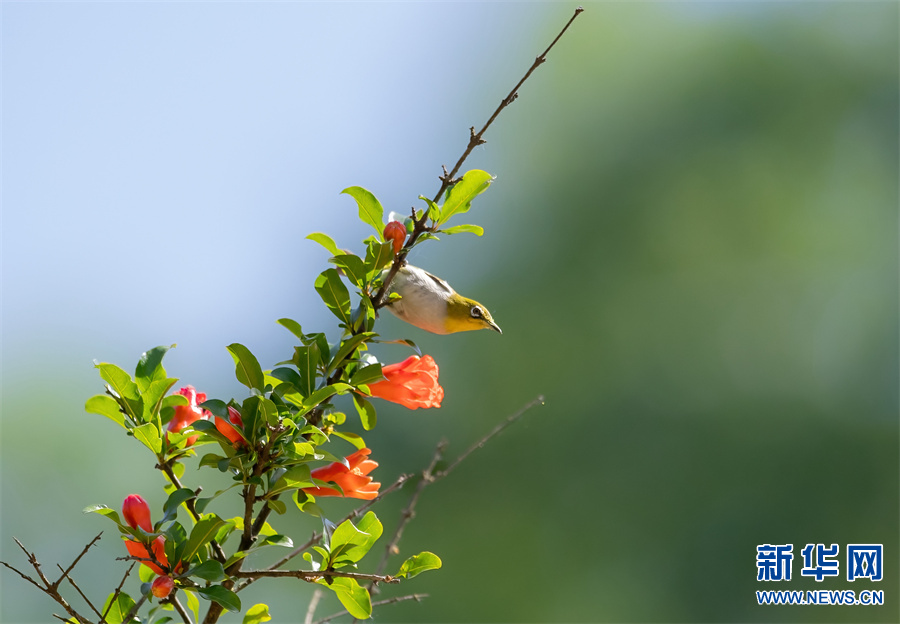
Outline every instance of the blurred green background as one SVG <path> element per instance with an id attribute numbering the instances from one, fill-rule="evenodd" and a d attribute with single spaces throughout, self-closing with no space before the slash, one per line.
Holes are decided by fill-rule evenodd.
<path id="1" fill-rule="evenodd" d="M 449 438 L 451 458 L 540 393 L 547 401 L 426 492 L 400 546 L 404 555 L 431 549 L 445 566 L 383 594 L 428 593 L 429 598 L 375 611 L 381 622 L 893 622 L 900 621 L 898 395 L 898 28 L 897 3 L 591 3 L 466 164 L 498 175 L 466 220 L 486 226 L 484 239 L 460 235 L 417 248 L 412 260 L 488 306 L 505 332 L 433 336 L 386 317 L 378 325 L 384 337 L 410 337 L 439 362 L 446 399 L 441 410 L 412 412 L 379 404 L 379 428 L 368 436 L 383 484 L 426 465 L 441 437 Z M 327 257 L 305 234 L 322 229 L 349 248 L 367 234 L 342 188 L 365 185 L 390 209 L 406 212 L 419 194 L 434 195 L 440 165 L 455 162 L 471 125 L 480 125 L 573 11 L 569 3 L 473 4 L 4 3 L 3 31 L 2 559 L 25 568 L 13 535 L 37 552 L 46 569 L 70 561 L 99 530 L 107 531 L 75 575 L 92 596 L 105 595 L 121 577 L 123 549 L 105 521 L 79 512 L 90 503 L 118 506 L 128 493 L 140 492 L 158 509 L 165 498 L 147 457 L 100 416 L 83 414 L 84 399 L 103 390 L 91 359 L 132 367 L 145 348 L 178 342 L 166 361 L 169 373 L 217 397 L 243 396 L 224 345 L 242 341 L 268 366 L 289 356 L 293 341 L 274 319 L 290 315 L 310 330 L 334 325 L 311 286 Z M 884 589 L 884 607 L 760 607 L 755 590 Z M 0 607 L 2 622 L 46 622 L 59 607 L 4 569 Z M 302 622 L 310 591 L 296 583 L 274 580 L 242 600 L 269 603 L 276 622 Z M 884 582 L 845 581 L 844 548 L 849 543 L 884 543 Z M 793 581 L 756 582 L 756 545 L 794 543 Z M 841 577 L 819 583 L 799 575 L 806 543 L 840 544 Z M 317 526 L 291 511 L 276 526 L 302 540 Z M 398 494 L 378 511 L 389 531 L 408 495 Z M 335 499 L 326 504 L 337 520 L 352 506 Z M 388 362 L 407 356 L 399 347 L 379 353 Z M 319 617 L 340 608 L 327 596 Z"/>

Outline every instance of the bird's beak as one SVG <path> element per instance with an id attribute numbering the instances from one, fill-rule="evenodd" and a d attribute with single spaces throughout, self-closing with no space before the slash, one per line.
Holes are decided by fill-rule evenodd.
<path id="1" fill-rule="evenodd" d="M 500 327 L 492 320 L 488 321 L 490 328 L 495 331 L 502 335 L 502 331 Z"/>

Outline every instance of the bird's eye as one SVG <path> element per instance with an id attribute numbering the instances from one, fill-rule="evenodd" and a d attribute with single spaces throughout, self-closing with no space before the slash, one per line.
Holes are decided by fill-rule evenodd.
<path id="1" fill-rule="evenodd" d="M 475 318 L 481 318 L 483 317 L 483 313 L 482 309 L 478 306 L 474 306 L 471 310 L 471 316 Z"/>

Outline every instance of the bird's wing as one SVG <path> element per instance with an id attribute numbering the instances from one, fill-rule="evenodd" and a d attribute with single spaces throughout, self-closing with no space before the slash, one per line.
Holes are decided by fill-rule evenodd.
<path id="1" fill-rule="evenodd" d="M 423 270 L 422 272 L 431 280 L 432 280 L 437 287 L 448 295 L 455 294 L 455 291 L 447 282 L 436 276 Z"/>

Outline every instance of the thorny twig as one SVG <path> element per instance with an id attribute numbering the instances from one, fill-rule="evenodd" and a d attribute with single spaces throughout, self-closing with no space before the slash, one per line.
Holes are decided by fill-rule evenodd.
<path id="1" fill-rule="evenodd" d="M 117 599 L 121 592 L 123 586 L 130 573 L 134 567 L 134 563 L 132 563 L 127 569 L 120 583 L 115 590 L 111 599 L 101 618 L 101 622 L 105 620 L 105 618 L 109 611 L 116 602 Z"/>
<path id="2" fill-rule="evenodd" d="M 41 583 L 5 562 L 0 563 L 34 585 L 65 609 L 68 614 L 83 624 L 90 624 L 90 620 L 77 612 L 59 592 L 59 586 L 63 580 L 68 579 L 88 605 L 95 613 L 99 614 L 95 607 L 84 595 L 68 574 L 85 554 L 101 537 L 102 531 L 87 544 L 73 562 L 65 569 L 58 565 L 63 574 L 52 584 L 42 571 L 41 566 L 34 553 L 28 551 L 18 539 L 14 539 L 19 548 L 24 552 L 29 563 L 35 571 Z M 59 619 L 66 621 L 66 619 L 55 615 Z"/>
<path id="3" fill-rule="evenodd" d="M 438 444 L 430 465 L 424 472 L 407 506 L 401 514 L 400 520 L 391 541 L 387 546 L 377 569 L 377 573 L 382 573 L 390 556 L 398 551 L 397 546 L 405 528 L 415 515 L 415 508 L 422 491 L 428 485 L 446 476 L 458 465 L 475 451 L 516 421 L 527 411 L 536 405 L 544 403 L 544 396 L 538 396 L 519 410 L 507 418 L 469 448 L 445 469 L 435 472 L 435 468 L 442 457 L 448 443 L 444 439 Z"/>
<path id="4" fill-rule="evenodd" d="M 418 602 L 422 599 L 428 597 L 428 594 L 412 594 L 410 595 L 400 596 L 375 602 L 371 605 L 373 609 L 377 606 L 382 606 L 390 604 L 402 602 L 410 600 L 414 600 Z M 316 621 L 311 624 L 325 624 L 334 619 L 348 614 L 350 612 L 343 610 Z M 306 624 L 310 624 L 311 620 L 305 623 Z"/>
<path id="5" fill-rule="evenodd" d="M 337 570 L 304 571 L 300 570 L 256 570 L 248 571 L 242 570 L 233 573 L 232 576 L 238 578 L 258 578 L 262 577 L 273 578 L 296 578 L 310 582 L 325 577 L 340 577 L 371 581 L 379 583 L 399 583 L 400 579 L 390 575 L 370 574 Z"/>
<path id="6" fill-rule="evenodd" d="M 538 56 L 525 74 L 501 102 L 482 128 L 476 133 L 473 125 L 470 129 L 470 139 L 463 153 L 450 172 L 443 166 L 444 175 L 439 176 L 441 186 L 432 201 L 437 204 L 449 187 L 459 181 L 454 178 L 474 148 L 485 143 L 484 134 L 504 109 L 512 103 L 518 96 L 518 90 L 537 68 L 546 61 L 547 55 L 567 30 L 576 18 L 583 12 L 583 8 L 579 6 L 569 20 L 543 53 Z M 373 307 L 377 310 L 389 303 L 385 298 L 392 282 L 397 273 L 405 262 L 407 254 L 412 248 L 420 236 L 430 229 L 426 225 L 429 210 L 424 210 L 421 219 L 415 219 L 415 210 L 413 210 L 413 231 L 409 236 L 403 248 L 395 257 L 390 269 L 381 286 L 372 298 Z"/>

